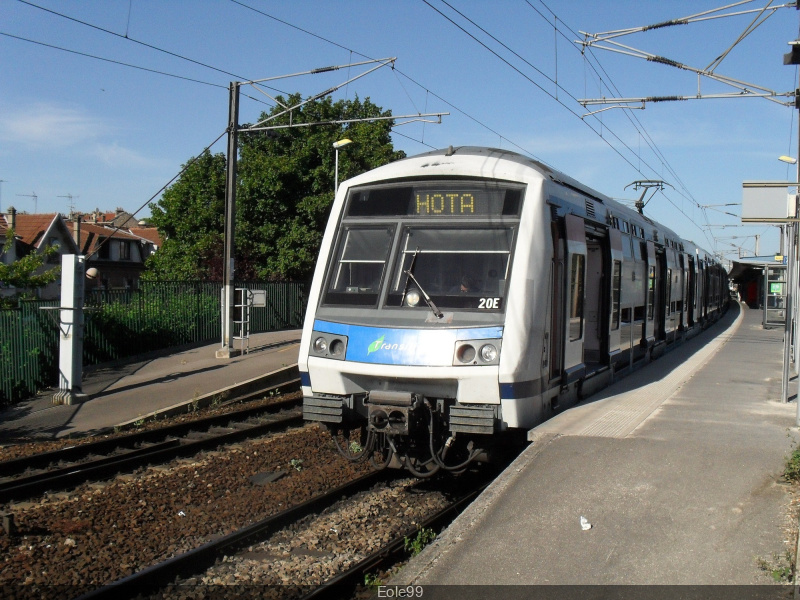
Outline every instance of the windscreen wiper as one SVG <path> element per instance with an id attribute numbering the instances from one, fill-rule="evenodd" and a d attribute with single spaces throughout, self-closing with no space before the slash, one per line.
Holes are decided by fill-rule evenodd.
<path id="1" fill-rule="evenodd" d="M 411 278 L 411 273 L 413 270 L 415 264 L 416 258 L 419 252 L 419 247 L 416 247 L 415 251 L 410 264 L 409 269 L 404 271 L 407 275 L 404 286 L 403 291 L 401 298 L 400 305 L 402 306 L 404 302 L 408 289 L 409 282 Z"/>
<path id="2" fill-rule="evenodd" d="M 401 298 L 401 307 L 407 292 L 409 280 L 413 280 L 422 294 L 425 301 L 435 316 L 440 319 L 444 316 L 429 296 L 415 277 L 412 272 L 415 264 L 416 258 L 419 252 L 419 248 L 417 247 L 408 270 L 405 271 L 407 277 L 404 288 L 403 294 Z"/>

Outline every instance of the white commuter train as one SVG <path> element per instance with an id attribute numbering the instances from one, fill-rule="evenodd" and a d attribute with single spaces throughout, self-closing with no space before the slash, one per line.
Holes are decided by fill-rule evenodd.
<path id="1" fill-rule="evenodd" d="M 726 273 L 709 254 L 637 212 L 532 159 L 505 150 L 477 147 L 453 147 L 400 160 L 341 183 L 333 204 L 310 291 L 299 357 L 305 419 L 328 425 L 341 452 L 351 460 L 371 459 L 424 476 L 443 469 L 457 472 L 526 433 L 532 427 L 610 383 L 621 370 L 650 360 L 719 316 L 727 304 Z"/>

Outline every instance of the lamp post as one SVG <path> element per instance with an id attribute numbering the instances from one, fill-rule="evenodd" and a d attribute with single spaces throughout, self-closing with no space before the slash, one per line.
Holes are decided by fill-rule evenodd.
<path id="1" fill-rule="evenodd" d="M 333 147 L 335 151 L 335 187 L 334 189 L 335 195 L 338 191 L 338 157 L 339 149 L 353 142 L 349 139 L 343 139 L 333 143 Z"/>

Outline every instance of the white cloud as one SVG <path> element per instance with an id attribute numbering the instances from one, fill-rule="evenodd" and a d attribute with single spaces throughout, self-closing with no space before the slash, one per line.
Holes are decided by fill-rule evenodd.
<path id="1" fill-rule="evenodd" d="M 0 142 L 3 146 L 3 152 L 8 153 L 12 147 L 34 153 L 55 151 L 61 161 L 67 157 L 83 159 L 99 160 L 103 165 L 113 168 L 149 168 L 163 166 L 161 162 L 125 147 L 111 137 L 119 133 L 119 127 L 102 118 L 93 116 L 82 110 L 50 103 L 38 103 L 16 108 L 0 107 Z"/>
<path id="2" fill-rule="evenodd" d="M 61 148 L 86 143 L 111 132 L 112 128 L 101 119 L 85 114 L 79 110 L 47 103 L 39 103 L 13 109 L 5 109 L 0 116 L 0 141 L 21 144 L 31 147 Z"/>
<path id="3" fill-rule="evenodd" d="M 99 159 L 106 165 L 110 167 L 144 167 L 149 168 L 162 166 L 162 162 L 142 155 L 130 149 L 121 146 L 115 142 L 110 143 L 98 143 L 93 145 L 89 153 L 93 156 Z"/>

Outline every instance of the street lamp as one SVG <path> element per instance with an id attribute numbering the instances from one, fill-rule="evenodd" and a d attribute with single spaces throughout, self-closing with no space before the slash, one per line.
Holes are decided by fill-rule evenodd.
<path id="1" fill-rule="evenodd" d="M 352 140 L 348 139 L 343 139 L 333 143 L 333 147 L 335 150 L 335 195 L 338 191 L 338 153 L 340 148 L 352 143 Z"/>

